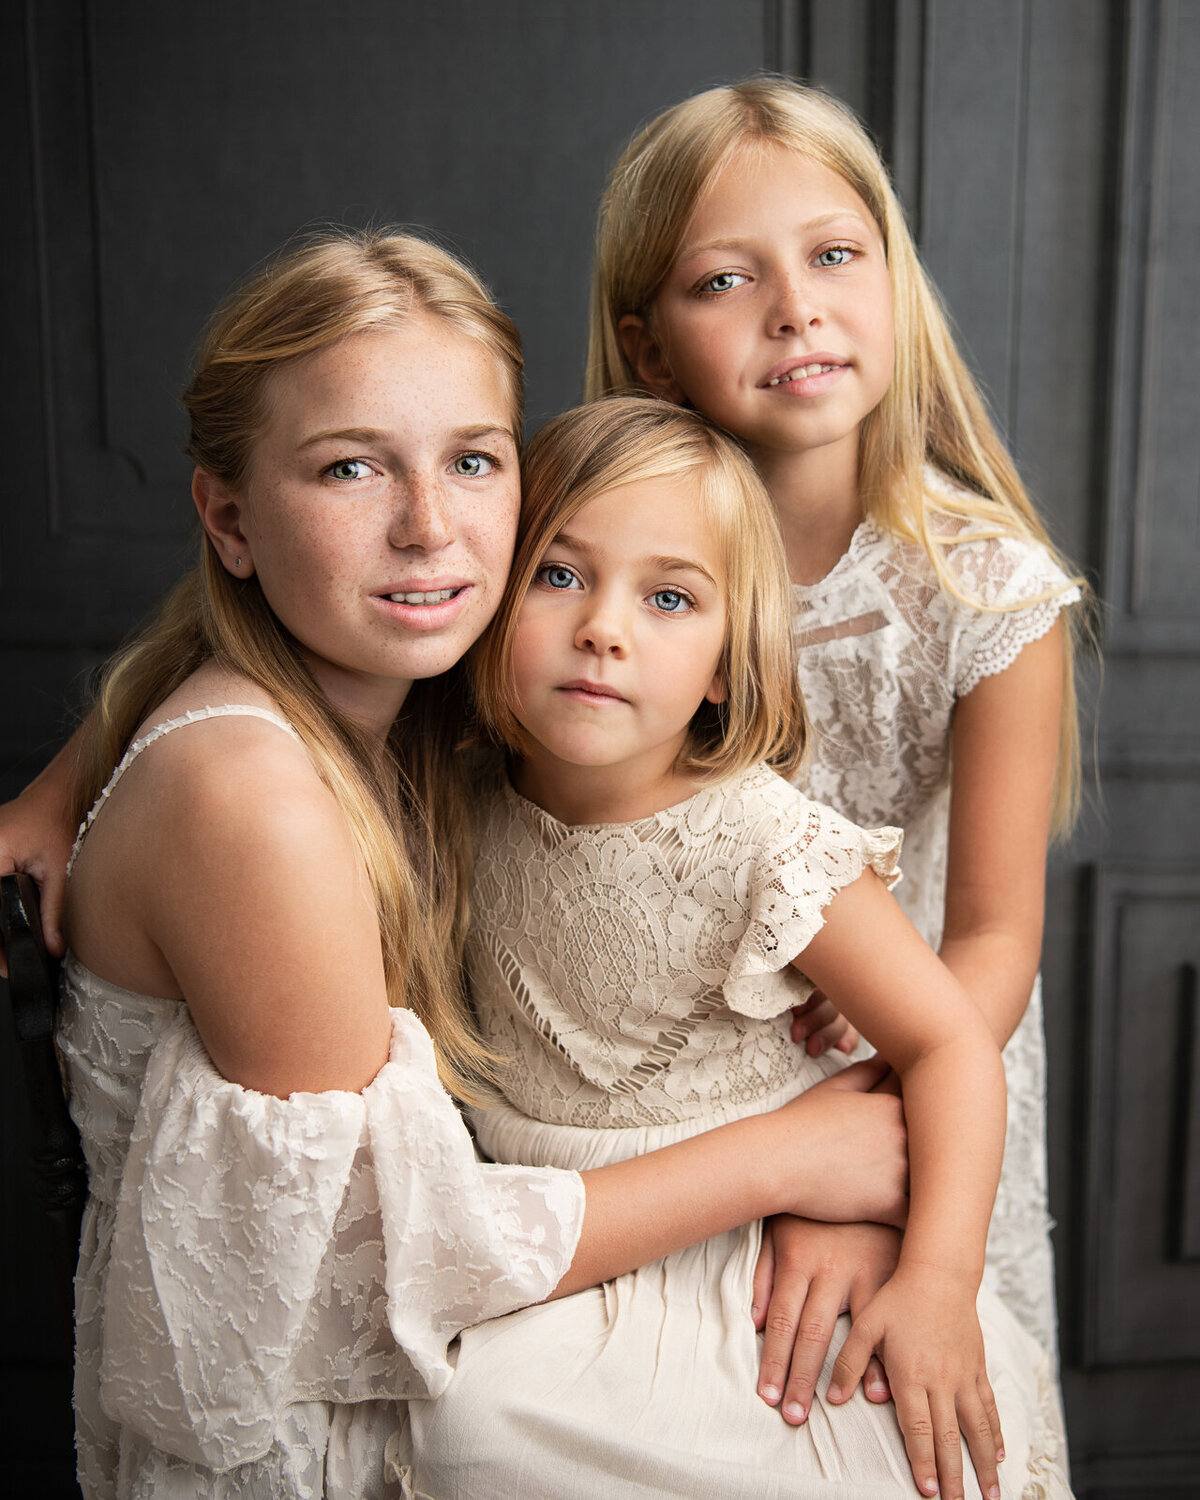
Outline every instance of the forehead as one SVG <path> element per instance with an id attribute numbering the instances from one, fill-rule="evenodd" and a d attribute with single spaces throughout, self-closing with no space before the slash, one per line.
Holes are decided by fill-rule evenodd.
<path id="1" fill-rule="evenodd" d="M 352 334 L 274 371 L 265 382 L 263 430 L 285 437 L 312 428 L 367 427 L 394 428 L 416 419 L 453 421 L 457 425 L 491 424 L 515 430 L 514 397 L 507 364 L 480 339 L 446 319 L 426 312 L 414 312 L 382 327 Z"/>
<path id="2" fill-rule="evenodd" d="M 736 236 L 744 226 L 777 221 L 780 228 L 798 227 L 828 215 L 852 215 L 861 219 L 866 230 L 879 233 L 872 212 L 854 187 L 836 171 L 813 157 L 784 144 L 756 139 L 741 143 L 709 179 L 699 197 L 684 234 L 684 248 L 706 237 Z"/>
<path id="3" fill-rule="evenodd" d="M 718 526 L 698 471 L 694 469 L 685 473 L 635 479 L 607 489 L 587 502 L 561 526 L 561 532 L 592 545 L 601 546 L 634 562 L 657 557 L 694 558 L 716 575 L 723 571 L 724 528 Z"/>

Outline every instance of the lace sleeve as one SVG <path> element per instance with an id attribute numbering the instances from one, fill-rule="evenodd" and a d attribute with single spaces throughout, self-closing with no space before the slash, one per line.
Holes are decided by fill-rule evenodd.
<path id="1" fill-rule="evenodd" d="M 1001 672 L 1014 662 L 1023 649 L 1050 631 L 1063 608 L 1080 601 L 1080 593 L 1040 544 L 1016 537 L 1001 537 L 964 543 L 952 550 L 951 559 L 966 592 L 988 607 L 976 608 L 956 603 L 951 643 L 951 669 L 956 698 L 965 696 L 984 678 Z"/>
<path id="2" fill-rule="evenodd" d="M 450 1380 L 447 1343 L 462 1327 L 546 1296 L 570 1263 L 582 1218 L 583 1188 L 577 1174 L 480 1165 L 456 1109 L 437 1081 L 430 1038 L 410 1012 L 394 1012 L 391 1059 L 362 1094 L 331 1091 L 279 1099 L 232 1085 L 216 1072 L 184 1010 L 151 1054 L 118 1200 L 104 1314 L 100 1399 L 107 1413 L 178 1457 L 222 1470 L 261 1456 L 271 1445 L 280 1411 L 292 1401 L 434 1394 Z M 368 1389 L 345 1383 L 346 1343 L 357 1340 L 373 1361 Z"/>
<path id="3" fill-rule="evenodd" d="M 903 835 L 899 828 L 862 829 L 828 807 L 810 801 L 800 819 L 780 826 L 776 838 L 761 845 L 750 889 L 749 921 L 735 953 L 723 991 L 727 1005 L 737 1013 L 761 1019 L 779 1015 L 804 995 L 793 986 L 786 993 L 763 984 L 763 977 L 778 972 L 798 956 L 822 927 L 824 909 L 840 889 L 854 881 L 870 866 L 890 889 L 900 879 L 899 856 Z"/>

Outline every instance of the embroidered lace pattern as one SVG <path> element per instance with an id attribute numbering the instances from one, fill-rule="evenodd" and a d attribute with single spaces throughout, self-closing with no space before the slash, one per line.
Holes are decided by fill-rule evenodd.
<path id="1" fill-rule="evenodd" d="M 790 1009 L 812 990 L 791 964 L 823 924 L 822 911 L 834 894 L 870 865 L 890 883 L 896 878 L 900 835 L 892 828 L 868 833 L 801 795 L 761 766 L 642 822 L 569 828 L 502 785 L 481 806 L 468 961 L 481 1022 L 492 1043 L 517 1059 L 501 1082 L 510 1104 L 527 1117 L 559 1125 L 618 1128 L 701 1119 L 726 1106 L 743 1113 L 785 1087 L 797 1092 L 844 1064 L 844 1057 L 809 1059 L 789 1039 Z"/>
<path id="2" fill-rule="evenodd" d="M 947 561 L 964 592 L 993 608 L 968 606 L 941 589 L 924 549 L 889 536 L 869 521 L 858 526 L 847 553 L 823 581 L 793 588 L 795 642 L 802 685 L 815 730 L 810 758 L 798 780 L 804 791 L 860 823 L 892 822 L 904 827 L 904 880 L 896 895 L 920 931 L 935 948 L 942 935 L 948 833 L 951 720 L 955 703 L 986 677 L 1009 667 L 1026 645 L 1042 637 L 1079 594 L 1039 544 L 1010 537 L 958 541 L 947 550 Z M 1005 1163 L 989 1245 L 989 1278 L 1019 1319 L 1049 1350 L 1054 1348 L 1054 1307 L 1045 1194 L 1044 1067 L 1039 995 L 1038 991 L 1005 1052 L 1009 1097 L 1009 1121 Z M 934 528 L 951 537 L 962 533 L 967 523 L 944 514 L 934 517 Z M 931 473 L 930 487 L 945 484 Z"/>
<path id="3" fill-rule="evenodd" d="M 573 1172 L 480 1164 L 454 1103 L 439 1084 L 431 1040 L 412 1012 L 393 1010 L 390 1059 L 362 1094 L 332 1091 L 280 1099 L 230 1084 L 213 1067 L 182 1002 L 132 994 L 98 977 L 69 954 L 64 967 L 58 1035 L 87 1160 L 90 1186 L 76 1287 L 78 1462 L 85 1496 L 349 1497 L 396 1494 L 395 1480 L 385 1481 L 383 1450 L 397 1423 L 396 1399 L 440 1393 L 452 1375 L 446 1346 L 463 1327 L 546 1297 L 570 1264 L 582 1219 L 583 1185 Z M 269 714 L 230 705 L 214 713 Z"/>

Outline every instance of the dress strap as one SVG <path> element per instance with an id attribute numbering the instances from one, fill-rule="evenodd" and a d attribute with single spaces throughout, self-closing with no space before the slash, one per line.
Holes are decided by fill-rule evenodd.
<path id="1" fill-rule="evenodd" d="M 67 866 L 67 875 L 71 872 L 84 838 L 110 794 L 133 762 L 146 748 L 167 734 L 191 724 L 213 718 L 228 716 L 246 716 L 259 718 L 276 725 L 299 743 L 303 743 L 296 731 L 284 718 L 270 710 L 247 704 L 225 704 L 206 706 L 161 722 L 131 743 L 79 828 Z"/>

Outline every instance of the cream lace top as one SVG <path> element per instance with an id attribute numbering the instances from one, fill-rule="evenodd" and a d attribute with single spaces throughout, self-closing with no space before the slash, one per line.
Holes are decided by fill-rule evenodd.
<path id="1" fill-rule="evenodd" d="M 567 826 L 521 797 L 502 779 L 481 802 L 468 962 L 480 1020 L 490 1041 L 516 1059 L 503 1073 L 502 1087 L 511 1106 L 531 1118 L 563 1125 L 614 1128 L 708 1120 L 726 1106 L 747 1114 L 783 1088 L 795 1092 L 829 1072 L 828 1065 L 805 1077 L 806 1056 L 789 1039 L 790 1009 L 812 990 L 791 964 L 823 924 L 822 908 L 869 865 L 891 884 L 898 876 L 899 831 L 887 828 L 866 833 L 830 809 L 810 801 L 765 767 L 757 767 L 634 824 Z"/>
<path id="2" fill-rule="evenodd" d="M 570 1264 L 582 1222 L 583 1188 L 577 1173 L 479 1163 L 456 1106 L 439 1083 L 431 1039 L 414 1013 L 393 1010 L 390 1059 L 361 1094 L 331 1091 L 281 1099 L 232 1084 L 215 1071 L 183 1002 L 133 994 L 100 978 L 69 955 L 64 968 L 58 1034 L 87 1160 L 90 1187 L 77 1280 L 77 1411 L 79 1472 L 86 1496 L 267 1494 L 280 1497 L 370 1495 L 398 1414 L 392 1398 L 437 1395 L 452 1377 L 447 1344 L 464 1327 L 546 1297 Z M 146 745 L 203 717 L 250 713 L 290 727 L 262 710 L 229 704 L 159 725 L 130 749 L 105 793 Z M 338 1404 L 355 1403 L 351 1432 L 332 1439 Z"/>

